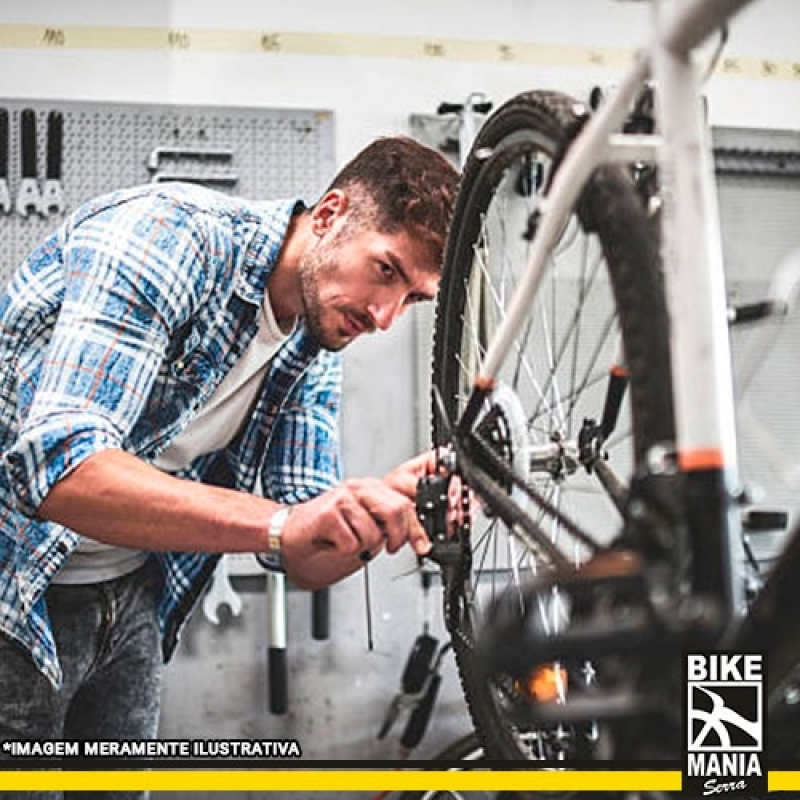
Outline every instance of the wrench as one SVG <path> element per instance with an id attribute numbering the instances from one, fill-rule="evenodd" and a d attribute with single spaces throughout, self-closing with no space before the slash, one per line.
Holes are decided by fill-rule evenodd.
<path id="1" fill-rule="evenodd" d="M 12 211 L 12 206 L 8 184 L 8 171 L 9 149 L 10 134 L 9 129 L 9 114 L 7 108 L 0 108 L 0 213 L 7 214 Z"/>
<path id="2" fill-rule="evenodd" d="M 22 109 L 21 116 L 21 180 L 16 200 L 16 210 L 19 215 L 26 218 L 30 212 L 41 213 L 42 209 L 41 197 L 37 180 L 37 149 L 36 112 L 30 108 Z"/>
<path id="3" fill-rule="evenodd" d="M 47 146 L 46 177 L 42 194 L 42 209 L 48 214 L 55 215 L 64 213 L 64 204 L 63 191 L 61 179 L 63 142 L 63 116 L 60 111 L 51 110 L 47 118 Z"/>
<path id="4" fill-rule="evenodd" d="M 203 611 L 206 618 L 214 625 L 219 625 L 219 609 L 223 606 L 228 606 L 231 615 L 235 617 L 239 616 L 242 610 L 242 600 L 232 587 L 229 577 L 226 557 L 222 555 L 215 570 L 210 587 L 207 591 L 203 601 Z"/>

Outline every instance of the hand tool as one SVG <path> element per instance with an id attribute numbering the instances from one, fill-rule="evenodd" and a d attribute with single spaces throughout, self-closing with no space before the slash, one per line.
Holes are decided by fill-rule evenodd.
<path id="1" fill-rule="evenodd" d="M 388 708 L 377 738 L 382 739 L 387 735 L 400 713 L 406 708 L 413 708 L 417 706 L 428 681 L 432 665 L 435 660 L 439 642 L 425 630 L 416 639 L 408 656 L 401 679 L 401 687 L 399 692 L 395 695 Z"/>
<path id="2" fill-rule="evenodd" d="M 42 197 L 42 208 L 44 213 L 55 215 L 64 213 L 64 202 L 61 178 L 62 168 L 63 140 L 63 115 L 60 111 L 51 110 L 47 118 L 47 149 L 46 174 Z"/>
<path id="3" fill-rule="evenodd" d="M 19 215 L 26 218 L 31 213 L 41 213 L 41 198 L 37 178 L 37 150 L 36 113 L 33 109 L 27 108 L 22 110 L 20 117 L 21 131 L 21 179 L 16 201 L 16 210 Z"/>
<path id="4" fill-rule="evenodd" d="M 219 625 L 219 609 L 223 606 L 227 606 L 232 616 L 238 617 L 242 610 L 242 600 L 232 587 L 229 577 L 226 556 L 221 556 L 213 575 L 211 584 L 203 600 L 203 612 L 208 621 L 215 625 Z"/>
<path id="5" fill-rule="evenodd" d="M 328 640 L 330 633 L 330 588 L 322 588 L 312 592 L 312 638 L 316 640 Z"/>
<path id="6" fill-rule="evenodd" d="M 426 688 L 411 712 L 406 726 L 400 740 L 401 756 L 405 758 L 415 749 L 422 739 L 427 729 L 438 695 L 442 681 L 441 670 L 444 656 L 451 646 L 448 641 L 440 649 L 437 656 L 429 671 L 429 677 Z"/>
<path id="7" fill-rule="evenodd" d="M 286 713 L 288 706 L 288 674 L 286 653 L 288 636 L 287 629 L 286 590 L 285 575 L 277 572 L 267 572 L 266 579 L 268 626 L 268 659 L 269 705 L 271 713 L 278 715 Z"/>
<path id="8" fill-rule="evenodd" d="M 11 212 L 12 208 L 8 184 L 9 138 L 9 114 L 7 108 L 0 108 L 0 213 L 7 214 Z"/>
<path id="9" fill-rule="evenodd" d="M 360 560 L 364 562 L 363 572 L 366 615 L 366 627 L 368 651 L 372 652 L 374 649 L 373 626 L 371 600 L 371 595 L 369 569 L 369 562 L 371 558 L 370 552 L 366 550 L 359 554 Z"/>

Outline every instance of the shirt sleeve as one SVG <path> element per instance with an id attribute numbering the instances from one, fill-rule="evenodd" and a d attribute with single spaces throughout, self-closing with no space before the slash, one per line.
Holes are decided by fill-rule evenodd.
<path id="1" fill-rule="evenodd" d="M 342 358 L 340 354 L 322 351 L 316 358 L 287 399 L 278 417 L 267 460 L 267 466 L 262 472 L 262 494 L 277 501 L 292 504 L 312 499 L 338 483 L 341 479 L 339 421 L 342 385 Z"/>
<path id="2" fill-rule="evenodd" d="M 88 216 L 78 217 L 63 229 L 60 258 L 63 275 L 63 300 L 57 309 L 49 343 L 43 353 L 27 358 L 33 373 L 20 378 L 20 435 L 6 455 L 6 468 L 21 511 L 33 516 L 53 485 L 91 455 L 106 448 L 119 448 L 144 408 L 157 373 L 162 366 L 172 332 L 189 318 L 209 289 L 208 271 L 202 256 L 203 238 L 189 211 L 167 197 L 149 195 L 110 205 Z"/>

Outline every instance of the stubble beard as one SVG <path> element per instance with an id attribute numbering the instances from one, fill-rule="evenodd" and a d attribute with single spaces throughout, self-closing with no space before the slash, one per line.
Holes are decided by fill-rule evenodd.
<path id="1" fill-rule="evenodd" d="M 335 263 L 329 254 L 335 241 L 328 245 L 319 245 L 307 255 L 301 264 L 299 269 L 301 296 L 303 307 L 303 314 L 306 327 L 312 337 L 323 349 L 334 352 L 338 351 L 344 348 L 348 342 L 332 335 L 326 329 L 323 319 L 323 306 L 320 296 L 320 278 L 326 275 L 331 276 L 336 273 Z"/>

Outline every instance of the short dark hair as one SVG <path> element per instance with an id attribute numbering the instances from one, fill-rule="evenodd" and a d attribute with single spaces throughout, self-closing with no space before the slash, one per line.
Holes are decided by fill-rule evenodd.
<path id="1" fill-rule="evenodd" d="M 380 232 L 395 233 L 404 229 L 427 244 L 437 269 L 441 269 L 446 238 L 458 185 L 459 173 L 451 163 L 439 152 L 405 136 L 380 137 L 362 150 L 340 170 L 331 183 L 327 190 L 353 188 L 364 191 L 374 203 L 374 209 L 366 212 L 369 216 L 363 220 L 359 218 L 360 209 L 356 209 L 356 219 L 360 222 L 373 224 Z"/>

